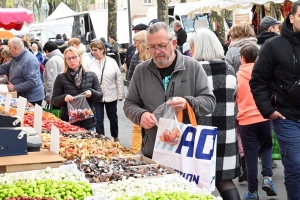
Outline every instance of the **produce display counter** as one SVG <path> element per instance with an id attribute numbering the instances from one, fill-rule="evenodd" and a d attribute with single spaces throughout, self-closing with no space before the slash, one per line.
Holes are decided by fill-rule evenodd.
<path id="1" fill-rule="evenodd" d="M 42 147 L 40 152 L 30 152 L 26 155 L 0 157 L 0 200 L 9 199 L 32 200 L 36 199 L 51 200 L 76 200 L 100 200 L 165 199 L 186 199 L 221 200 L 221 197 L 213 197 L 208 191 L 196 187 L 195 183 L 191 183 L 179 175 L 172 169 L 158 164 L 154 161 L 141 155 L 136 155 L 119 143 L 99 134 L 94 133 L 61 120 L 51 113 L 42 112 Z M 59 130 L 59 155 L 50 151 L 52 125 L 56 126 Z M 23 126 L 28 127 L 34 127 L 34 117 L 35 113 L 32 106 L 27 106 L 24 115 L 23 122 Z M 17 100 L 12 101 L 9 111 L 10 116 L 16 115 Z M 4 110 L 4 104 L 0 96 L 0 111 Z"/>
<path id="2" fill-rule="evenodd" d="M 58 155 L 52 152 L 46 150 L 42 150 L 39 152 L 29 152 L 28 155 L 8 156 L 4 157 L 0 157 L 0 173 L 13 172 L 27 171 L 31 170 L 44 169 L 49 166 L 49 167 L 56 168 L 63 164 L 65 160 L 65 159 Z"/>

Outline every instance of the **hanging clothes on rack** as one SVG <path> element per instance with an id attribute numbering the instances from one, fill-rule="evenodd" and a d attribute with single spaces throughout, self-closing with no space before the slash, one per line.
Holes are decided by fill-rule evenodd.
<path id="1" fill-rule="evenodd" d="M 285 0 L 283 4 L 281 4 L 280 9 L 281 13 L 284 18 L 286 18 L 291 11 L 293 3 L 288 0 Z"/>

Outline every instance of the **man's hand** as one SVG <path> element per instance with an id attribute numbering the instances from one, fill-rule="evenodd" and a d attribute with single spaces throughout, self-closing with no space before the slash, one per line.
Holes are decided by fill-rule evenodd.
<path id="1" fill-rule="evenodd" d="M 87 98 L 91 97 L 92 94 L 90 90 L 88 90 L 86 91 L 85 92 L 86 99 Z"/>
<path id="2" fill-rule="evenodd" d="M 185 99 L 181 97 L 175 97 L 166 104 L 173 106 L 174 110 L 177 111 L 181 111 L 185 109 L 186 109 L 186 105 L 187 103 L 186 99 Z"/>
<path id="3" fill-rule="evenodd" d="M 146 112 L 144 113 L 143 113 L 141 117 L 140 124 L 144 129 L 149 129 L 156 125 L 156 121 L 157 122 L 155 117 L 152 113 Z"/>
<path id="4" fill-rule="evenodd" d="M 278 118 L 280 118 L 284 120 L 287 119 L 277 111 L 276 111 L 270 115 L 269 119 L 274 120 Z"/>
<path id="5" fill-rule="evenodd" d="M 66 95 L 64 100 L 66 101 L 64 102 L 68 102 L 73 100 L 73 96 L 69 95 Z"/>
<path id="6" fill-rule="evenodd" d="M 7 87 L 9 92 L 15 91 L 14 90 L 14 85 L 9 82 L 8 81 Z"/>

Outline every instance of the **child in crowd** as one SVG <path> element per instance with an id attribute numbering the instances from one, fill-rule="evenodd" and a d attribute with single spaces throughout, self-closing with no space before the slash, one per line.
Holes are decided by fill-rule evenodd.
<path id="1" fill-rule="evenodd" d="M 258 47 L 254 44 L 247 43 L 240 48 L 241 61 L 241 65 L 237 74 L 238 87 L 237 92 L 238 115 L 237 117 L 240 127 L 240 133 L 244 151 L 244 155 L 246 164 L 248 181 L 248 190 L 242 199 L 247 200 L 255 200 L 259 199 L 258 194 L 258 181 L 257 177 L 258 171 L 258 154 L 261 155 L 263 183 L 262 190 L 266 191 L 268 196 L 277 196 L 276 190 L 272 182 L 272 146 L 271 125 L 271 121 L 263 118 L 256 105 L 249 87 L 249 82 L 251 78 L 253 66 L 259 51 Z"/>

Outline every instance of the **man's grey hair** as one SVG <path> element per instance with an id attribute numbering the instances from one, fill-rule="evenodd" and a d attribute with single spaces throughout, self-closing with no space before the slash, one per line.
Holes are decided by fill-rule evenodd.
<path id="1" fill-rule="evenodd" d="M 178 27 L 181 27 L 182 29 L 182 25 L 180 21 L 176 20 L 173 22 L 173 26 L 174 25 Z"/>
<path id="2" fill-rule="evenodd" d="M 22 39 L 15 37 L 16 38 L 11 38 L 9 41 L 11 45 L 15 46 L 19 49 L 20 49 L 24 48 L 24 44 L 22 40 Z"/>
<path id="3" fill-rule="evenodd" d="M 196 31 L 192 36 L 188 38 L 188 42 L 190 46 L 194 48 L 194 51 L 193 58 L 199 61 L 203 60 L 207 61 L 215 59 L 220 59 L 224 58 L 224 50 L 219 40 L 215 34 L 210 30 L 206 28 L 201 28 L 196 30 Z"/>
<path id="4" fill-rule="evenodd" d="M 163 29 L 164 30 L 168 33 L 167 34 L 168 39 L 176 39 L 176 36 L 174 31 L 167 23 L 163 22 L 157 22 L 150 26 L 148 30 L 148 34 L 152 34 L 156 33 L 161 30 Z"/>

